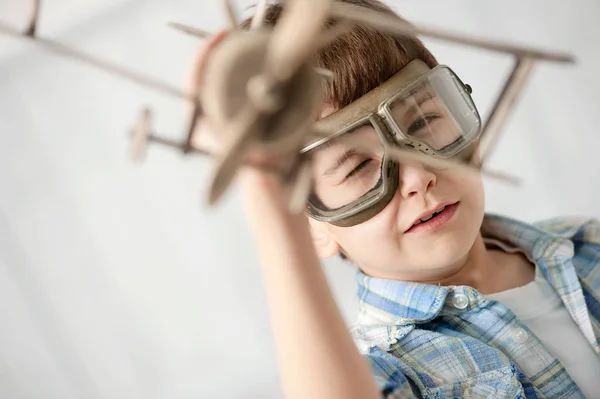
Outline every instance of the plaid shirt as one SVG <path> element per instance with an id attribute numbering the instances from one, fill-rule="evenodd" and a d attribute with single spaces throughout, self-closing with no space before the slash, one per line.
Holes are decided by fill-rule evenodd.
<path id="1" fill-rule="evenodd" d="M 467 397 L 518 398 L 583 398 L 583 394 L 559 362 L 516 315 L 501 303 L 487 299 L 475 289 L 467 286 L 441 286 L 374 278 L 359 272 L 358 276 L 359 322 L 352 330 L 356 344 L 368 361 L 385 396 L 402 398 L 411 397 L 444 398 Z M 559 295 L 570 314 L 600 358 L 600 223 L 595 220 L 555 219 L 532 225 L 494 215 L 486 215 L 482 228 L 482 236 L 498 239 L 522 249 L 536 264 L 544 276 Z"/>

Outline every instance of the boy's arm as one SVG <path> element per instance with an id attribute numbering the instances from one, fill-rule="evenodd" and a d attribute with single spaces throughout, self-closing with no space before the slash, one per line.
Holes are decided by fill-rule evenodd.
<path id="1" fill-rule="evenodd" d="M 244 170 L 240 175 L 246 213 L 259 251 L 278 359 L 283 391 L 286 398 L 356 398 L 365 399 L 381 397 L 369 365 L 358 351 L 335 302 L 313 245 L 305 214 L 293 215 L 288 212 L 283 188 L 274 177 L 255 170 Z"/>

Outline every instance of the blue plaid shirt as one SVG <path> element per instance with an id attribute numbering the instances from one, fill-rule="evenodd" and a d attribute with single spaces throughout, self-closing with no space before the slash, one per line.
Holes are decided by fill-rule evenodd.
<path id="1" fill-rule="evenodd" d="M 358 272 L 359 322 L 352 330 L 356 344 L 370 364 L 376 379 L 386 397 L 402 398 L 413 397 L 440 398 L 473 397 L 512 398 L 583 398 L 583 394 L 559 362 L 512 311 L 500 303 L 486 298 L 476 290 L 467 286 L 441 286 L 374 278 Z M 559 295 L 573 319 L 600 358 L 600 223 L 596 220 L 555 219 L 533 225 L 494 215 L 486 215 L 481 231 L 484 237 L 495 238 L 520 248 L 534 261 L 546 279 Z M 523 330 L 530 333 L 523 343 Z"/>

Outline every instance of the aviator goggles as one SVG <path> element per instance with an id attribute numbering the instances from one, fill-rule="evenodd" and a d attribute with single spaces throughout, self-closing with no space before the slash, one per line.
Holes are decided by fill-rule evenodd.
<path id="1" fill-rule="evenodd" d="M 389 148 L 398 147 L 414 150 L 434 157 L 445 158 L 455 157 L 466 160 L 470 159 L 482 126 L 480 116 L 470 94 L 470 87 L 464 84 L 450 68 L 444 65 L 439 65 L 431 69 L 422 60 L 414 60 L 390 79 L 351 104 L 318 121 L 316 127 L 323 135 L 309 143 L 301 152 L 312 156 L 314 168 L 314 185 L 308 201 L 307 214 L 314 219 L 343 227 L 360 224 L 376 215 L 391 201 L 397 190 L 399 182 L 399 163 L 389 155 Z M 358 145 L 359 142 L 370 142 L 370 146 Z"/>

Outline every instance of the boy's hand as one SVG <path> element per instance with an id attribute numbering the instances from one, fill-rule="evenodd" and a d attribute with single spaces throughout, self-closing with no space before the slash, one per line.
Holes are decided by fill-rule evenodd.
<path id="1" fill-rule="evenodd" d="M 276 153 L 265 151 L 258 145 L 250 145 L 245 154 L 241 155 L 245 158 L 244 166 L 240 169 L 237 177 L 242 180 L 245 188 L 256 187 L 273 189 L 277 186 L 279 191 L 285 184 L 287 178 L 299 159 L 297 153 Z M 197 98 L 202 91 L 202 87 L 205 76 L 207 62 L 215 48 L 227 37 L 230 31 L 221 31 L 206 39 L 192 61 L 191 67 L 186 84 L 186 92 L 190 93 Z M 216 157 L 220 156 L 222 149 L 228 137 L 223 137 L 226 132 L 206 115 L 201 115 L 198 120 L 192 138 L 192 146 L 208 151 Z M 194 104 L 189 104 L 187 111 L 188 118 L 192 118 L 194 113 Z"/>
<path id="2" fill-rule="evenodd" d="M 306 217 L 300 214 L 290 214 L 287 189 L 281 176 L 298 162 L 300 154 L 289 147 L 287 153 L 272 154 L 253 148 L 245 156 L 248 163 L 258 164 L 262 168 L 242 167 L 238 176 L 241 181 L 246 212 L 261 260 L 261 266 L 279 364 L 282 386 L 286 397 L 295 398 L 333 397 L 354 398 L 378 398 L 379 394 L 374 380 L 366 363 L 356 349 L 329 288 L 312 242 Z M 192 93 L 200 94 L 207 59 L 216 46 L 226 37 L 227 31 L 211 37 L 194 60 L 188 84 Z M 227 137 L 222 137 L 222 126 L 216 126 L 205 116 L 196 127 L 193 143 L 218 154 Z M 302 97 L 296 96 L 296 100 L 304 101 Z M 190 107 L 190 116 L 195 111 Z M 267 172 L 266 167 L 276 173 Z"/>

